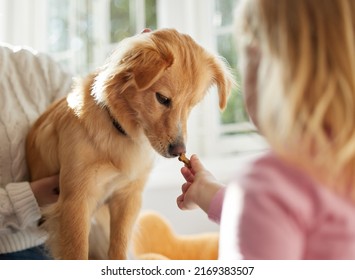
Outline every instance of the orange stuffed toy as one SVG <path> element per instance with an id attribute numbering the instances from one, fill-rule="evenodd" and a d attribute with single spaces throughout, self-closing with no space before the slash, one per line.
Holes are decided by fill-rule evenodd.
<path id="1" fill-rule="evenodd" d="M 132 253 L 133 253 L 135 259 L 154 260 L 161 260 L 165 259 L 178 260 L 214 260 L 218 258 L 218 233 L 209 233 L 185 235 L 176 235 L 173 231 L 171 226 L 166 219 L 156 212 L 143 212 L 138 219 L 136 228 L 133 233 Z"/>

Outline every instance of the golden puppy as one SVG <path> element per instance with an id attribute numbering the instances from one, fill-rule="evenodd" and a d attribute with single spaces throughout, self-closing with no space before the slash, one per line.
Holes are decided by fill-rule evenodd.
<path id="1" fill-rule="evenodd" d="M 164 157 L 175 157 L 185 152 L 186 122 L 191 109 L 200 101 L 211 86 L 217 84 L 220 108 L 224 108 L 233 82 L 230 73 L 224 63 L 217 57 L 209 53 L 188 36 L 171 29 L 165 29 L 152 32 L 144 33 L 123 40 L 104 66 L 76 85 L 68 97 L 53 104 L 37 121 L 28 135 L 27 144 L 27 160 L 32 180 L 60 173 L 60 194 L 58 202 L 44 210 L 45 221 L 44 226 L 49 233 L 48 245 L 54 257 L 60 259 L 87 259 L 89 252 L 89 236 L 91 219 L 100 206 L 107 204 L 110 216 L 110 237 L 108 255 L 109 259 L 125 259 L 128 244 L 132 228 L 141 205 L 141 194 L 153 162 L 154 150 Z"/>

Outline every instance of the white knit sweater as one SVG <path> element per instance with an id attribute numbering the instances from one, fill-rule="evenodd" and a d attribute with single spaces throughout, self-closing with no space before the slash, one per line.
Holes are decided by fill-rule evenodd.
<path id="1" fill-rule="evenodd" d="M 47 56 L 28 49 L 20 48 L 2 44 L 0 48 L 0 254 L 22 250 L 42 244 L 46 238 L 46 234 L 38 229 L 37 224 L 40 214 L 38 205 L 28 182 L 28 173 L 25 158 L 25 138 L 30 127 L 42 112 L 56 99 L 65 95 L 69 92 L 72 82 L 71 77 L 61 69 L 59 65 Z"/>

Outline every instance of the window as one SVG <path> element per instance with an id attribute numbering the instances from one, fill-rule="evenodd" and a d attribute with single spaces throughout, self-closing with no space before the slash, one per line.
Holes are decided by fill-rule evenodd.
<path id="1" fill-rule="evenodd" d="M 214 22 L 218 53 L 226 58 L 232 68 L 239 85 L 240 83 L 240 76 L 237 67 L 237 56 L 234 37 L 233 39 L 233 16 L 234 6 L 236 1 L 232 0 L 215 0 L 215 13 L 213 21 Z M 245 111 L 241 94 L 241 88 L 237 86 L 233 90 L 231 98 L 225 111 L 221 115 L 221 123 L 224 125 L 239 123 L 248 121 L 248 117 Z"/>
<path id="2" fill-rule="evenodd" d="M 59 1 L 53 0 L 49 0 L 47 21 L 48 19 L 48 44 L 47 49 L 56 59 L 64 64 L 74 73 L 86 74 L 102 64 L 108 54 L 115 46 L 118 42 L 124 38 L 135 34 L 147 26 L 156 30 L 156 0 L 102 0 L 98 1 L 82 0 L 73 1 L 67 0 Z"/>
<path id="3" fill-rule="evenodd" d="M 232 68 L 238 85 L 233 90 L 225 111 L 220 114 L 220 137 L 219 142 L 222 147 L 227 147 L 226 149 L 222 149 L 221 153 L 230 153 L 244 151 L 264 149 L 266 144 L 256 131 L 256 129 L 249 121 L 248 115 L 245 109 L 240 85 L 241 83 L 240 74 L 238 70 L 238 60 L 235 43 L 235 38 L 233 37 L 234 27 L 233 14 L 237 1 L 233 0 L 214 0 L 214 14 L 213 21 L 215 34 L 214 37 L 216 41 L 215 45 L 219 54 L 226 58 Z"/>

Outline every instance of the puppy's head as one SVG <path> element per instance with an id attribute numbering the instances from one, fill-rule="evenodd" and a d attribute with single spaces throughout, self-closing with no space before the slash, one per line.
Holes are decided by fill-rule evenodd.
<path id="1" fill-rule="evenodd" d="M 222 110 L 225 106 L 233 83 L 232 75 L 223 61 L 218 57 L 208 52 L 196 43 L 190 36 L 179 33 L 171 29 L 164 29 L 156 31 L 143 33 L 127 39 L 121 42 L 117 50 L 113 53 L 108 62 L 97 75 L 93 90 L 93 95 L 98 102 L 109 107 L 112 114 L 120 123 L 129 135 L 134 134 L 138 127 L 149 140 L 153 148 L 164 157 L 174 157 L 186 151 L 185 146 L 187 126 L 187 119 L 192 108 L 201 100 L 212 85 L 217 85 L 219 97 L 219 105 Z"/>

